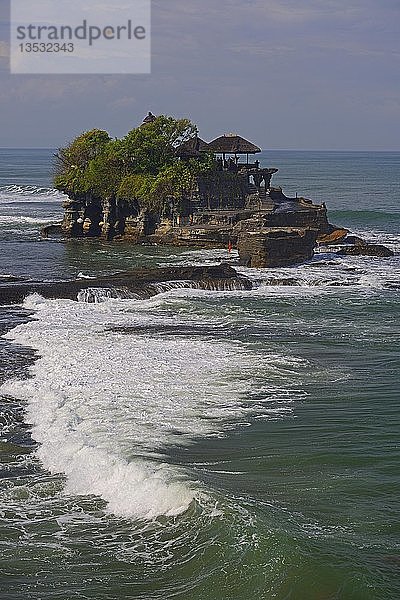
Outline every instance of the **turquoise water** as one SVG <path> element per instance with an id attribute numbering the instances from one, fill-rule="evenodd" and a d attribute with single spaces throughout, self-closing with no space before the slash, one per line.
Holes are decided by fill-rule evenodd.
<path id="1" fill-rule="evenodd" d="M 21 307 L 3 307 L 0 315 L 2 368 L 0 394 L 2 482 L 0 494 L 1 596 L 10 600 L 52 598 L 214 600 L 218 599 L 343 600 L 398 599 L 400 595 L 399 500 L 399 259 L 354 258 L 319 252 L 310 263 L 293 268 L 261 271 L 242 269 L 255 283 L 251 292 L 209 292 L 197 290 L 173 290 L 146 301 L 114 300 L 94 305 L 29 297 Z M 0 156 L 0 274 L 5 285 L 9 276 L 46 279 L 92 274 L 134 266 L 237 261 L 224 250 L 194 251 L 93 242 L 40 241 L 37 227 L 62 215 L 61 196 L 51 189 L 49 174 L 51 151 L 1 151 Z M 290 195 L 295 192 L 327 204 L 331 221 L 399 251 L 400 153 L 270 152 L 262 154 L 263 163 L 281 168 L 274 181 Z M 299 285 L 291 287 L 269 286 L 270 277 L 294 277 Z"/>

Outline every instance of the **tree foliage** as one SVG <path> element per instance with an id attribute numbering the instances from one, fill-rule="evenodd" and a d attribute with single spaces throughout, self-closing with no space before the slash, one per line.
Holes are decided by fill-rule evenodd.
<path id="1" fill-rule="evenodd" d="M 59 149 L 56 155 L 57 161 L 57 171 L 60 175 L 64 174 L 71 168 L 85 169 L 90 161 L 102 153 L 104 149 L 111 140 L 108 133 L 102 130 L 94 129 L 80 135 L 76 138 L 65 148 Z"/>
<path id="2" fill-rule="evenodd" d="M 136 199 L 142 206 L 151 204 L 152 188 L 154 181 L 154 176 L 147 174 L 139 174 L 128 175 L 123 178 L 117 190 L 117 198 L 120 199 L 129 200 Z"/>
<path id="3" fill-rule="evenodd" d="M 118 142 L 111 141 L 105 145 L 101 153 L 91 160 L 89 162 L 83 173 L 81 183 L 84 191 L 89 193 L 94 196 L 100 198 L 111 198 L 115 196 L 115 191 L 118 187 L 124 174 L 124 167 L 122 162 L 118 155 Z"/>
<path id="4" fill-rule="evenodd" d="M 177 147 L 192 137 L 197 133 L 197 128 L 187 119 L 176 120 L 171 117 L 159 116 L 153 122 L 132 130 L 121 140 L 121 155 L 126 166 L 130 169 L 134 169 L 136 173 L 147 173 L 152 175 L 156 175 L 165 167 L 172 164 L 175 159 Z"/>
<path id="5" fill-rule="evenodd" d="M 96 198 L 139 202 L 140 207 L 150 210 L 162 211 L 166 203 L 191 194 L 195 188 L 197 174 L 214 168 L 214 159 L 212 155 L 205 155 L 197 159 L 182 161 L 177 156 L 177 148 L 197 133 L 197 128 L 187 119 L 176 119 L 165 116 L 159 116 L 152 122 L 129 131 L 127 135 L 121 139 L 112 140 L 107 132 L 96 129 L 81 134 L 65 148 L 60 149 L 56 155 L 57 161 L 54 183 L 56 188 L 72 196 L 89 194 Z"/>

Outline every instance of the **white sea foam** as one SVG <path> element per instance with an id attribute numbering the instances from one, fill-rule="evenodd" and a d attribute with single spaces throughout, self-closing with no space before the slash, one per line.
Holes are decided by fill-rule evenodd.
<path id="1" fill-rule="evenodd" d="M 258 288 L 253 292 L 257 295 L 315 295 L 334 292 L 342 287 L 368 291 L 379 290 L 400 281 L 400 263 L 398 255 L 391 258 L 338 256 L 333 253 L 317 253 L 312 260 L 302 264 L 290 267 L 267 269 L 251 269 L 243 267 L 236 267 L 239 272 L 251 279 Z"/>
<path id="2" fill-rule="evenodd" d="M 42 217 L 33 217 L 26 215 L 20 215 L 14 214 L 16 215 L 0 215 L 0 224 L 13 224 L 11 225 L 20 224 L 41 224 L 52 223 L 54 222 L 54 218 L 51 219 Z"/>
<path id="3" fill-rule="evenodd" d="M 184 265 L 199 264 L 216 264 L 222 261 L 228 262 L 241 274 L 253 281 L 254 287 L 253 295 L 302 295 L 306 293 L 314 295 L 323 294 L 342 287 L 364 288 L 366 290 L 378 290 L 388 286 L 400 284 L 400 263 L 398 254 L 400 250 L 400 235 L 373 230 L 361 231 L 354 232 L 372 243 L 383 244 L 391 248 L 396 254 L 394 258 L 337 256 L 334 249 L 330 252 L 325 249 L 317 251 L 313 259 L 302 264 L 279 268 L 261 269 L 247 268 L 239 265 L 239 259 L 237 251 L 230 253 L 222 249 L 202 250 L 190 250 L 177 256 L 175 263 Z"/>
<path id="4" fill-rule="evenodd" d="M 165 449 L 174 444 L 190 443 L 195 437 L 219 435 L 250 409 L 243 400 L 251 385 L 251 375 L 261 367 L 262 357 L 249 356 L 239 344 L 163 334 L 162 325 L 176 326 L 185 319 L 163 308 L 164 296 L 150 301 L 114 300 L 95 305 L 62 300 L 46 300 L 34 294 L 25 301 L 25 307 L 36 311 L 35 320 L 15 328 L 6 337 L 18 343 L 36 348 L 40 356 L 31 369 L 32 378 L 9 382 L 3 386 L 3 392 L 27 401 L 27 419 L 33 426 L 33 436 L 40 444 L 38 455 L 45 467 L 53 473 L 66 473 L 66 491 L 75 494 L 97 494 L 107 501 L 109 510 L 119 515 L 152 518 L 162 514 L 176 515 L 188 508 L 196 493 L 181 470 L 165 464 Z M 137 333 L 119 328 L 137 327 Z M 152 325 L 153 334 L 146 333 L 146 326 Z M 258 396 L 256 410 L 263 410 Z M 269 370 L 274 368 L 272 360 L 267 362 Z"/>
<path id="5" fill-rule="evenodd" d="M 41 186 L 29 185 L 25 185 L 9 184 L 11 185 L 0 186 L 0 203 L 14 203 L 27 202 L 32 203 L 55 202 L 59 203 L 62 199 L 66 198 L 66 196 L 54 188 L 49 188 Z"/>
<path id="6" fill-rule="evenodd" d="M 355 235 L 367 240 L 370 243 L 378 244 L 382 244 L 390 248 L 395 252 L 400 252 L 400 234 L 392 232 L 388 232 L 377 229 L 356 229 L 354 231 Z"/>
<path id="7" fill-rule="evenodd" d="M 82 272 L 79 272 L 77 276 L 77 279 L 95 279 L 98 277 L 95 275 L 89 275 Z"/>

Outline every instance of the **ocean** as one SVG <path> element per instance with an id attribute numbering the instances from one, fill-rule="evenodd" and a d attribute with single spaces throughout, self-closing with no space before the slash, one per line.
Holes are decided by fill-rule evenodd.
<path id="1" fill-rule="evenodd" d="M 330 221 L 396 251 L 394 258 L 344 257 L 322 250 L 307 264 L 289 268 L 257 270 L 238 268 L 254 282 L 252 291 L 215 291 L 172 289 L 147 300 L 109 300 L 93 304 L 29 296 L 22 305 L 0 307 L 0 445 L 1 455 L 0 518 L 0 597 L 5 600 L 137 600 L 398 600 L 400 596 L 399 300 L 400 280 L 400 152 L 320 152 L 268 151 L 259 156 L 262 165 L 280 168 L 272 183 L 328 206 Z M 212 264 L 222 261 L 238 266 L 237 254 L 229 251 L 137 246 L 93 240 L 42 240 L 40 226 L 61 220 L 63 196 L 52 188 L 52 150 L 0 150 L 0 286 L 17 279 L 52 280 L 109 273 L 140 266 Z M 295 286 L 271 285 L 271 279 L 294 279 Z"/>

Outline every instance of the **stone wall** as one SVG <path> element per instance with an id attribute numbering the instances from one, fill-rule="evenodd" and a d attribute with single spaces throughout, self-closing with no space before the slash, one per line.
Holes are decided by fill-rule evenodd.
<path id="1" fill-rule="evenodd" d="M 246 203 L 246 197 L 249 192 L 248 178 L 246 174 L 231 173 L 226 171 L 213 171 L 198 177 L 198 198 L 193 204 L 193 210 L 203 209 L 206 210 L 239 210 L 244 208 Z"/>

